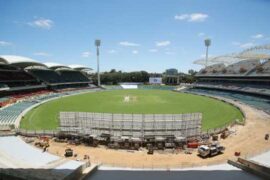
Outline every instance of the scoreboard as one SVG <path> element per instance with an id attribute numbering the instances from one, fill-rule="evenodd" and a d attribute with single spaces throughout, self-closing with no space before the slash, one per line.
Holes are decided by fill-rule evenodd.
<path id="1" fill-rule="evenodd" d="M 150 77 L 149 80 L 149 84 L 162 84 L 162 78 L 160 77 Z"/>

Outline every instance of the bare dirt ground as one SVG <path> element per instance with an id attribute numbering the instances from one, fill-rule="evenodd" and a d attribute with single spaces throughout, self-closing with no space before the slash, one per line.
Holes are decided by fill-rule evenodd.
<path id="1" fill-rule="evenodd" d="M 241 108 L 246 113 L 246 126 L 238 125 L 228 128 L 235 133 L 232 133 L 227 139 L 220 139 L 220 144 L 225 146 L 226 149 L 224 153 L 211 158 L 203 159 L 197 156 L 197 150 L 193 150 L 192 154 L 185 154 L 184 151 L 178 151 L 173 153 L 159 152 L 155 151 L 154 155 L 147 155 L 147 150 L 138 151 L 116 150 L 108 149 L 105 147 L 99 147 L 95 148 L 82 145 L 77 146 L 64 143 L 57 143 L 51 140 L 48 150 L 49 152 L 60 156 L 64 156 L 65 148 L 69 147 L 73 149 L 74 153 L 78 155 L 75 159 L 82 160 L 85 154 L 90 156 L 90 161 L 94 163 L 100 163 L 109 166 L 139 168 L 176 168 L 191 167 L 226 163 L 228 159 L 235 159 L 234 153 L 237 151 L 240 152 L 242 157 L 250 157 L 264 152 L 270 150 L 270 140 L 266 141 L 264 137 L 266 133 L 270 133 L 270 115 L 246 105 L 236 102 L 232 102 Z"/>

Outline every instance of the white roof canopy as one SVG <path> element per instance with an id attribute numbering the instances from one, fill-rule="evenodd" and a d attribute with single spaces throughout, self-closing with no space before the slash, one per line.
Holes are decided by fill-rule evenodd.
<path id="1" fill-rule="evenodd" d="M 60 68 L 71 68 L 67 66 L 62 64 L 51 62 L 46 62 L 48 63 L 43 63 L 49 68 L 55 69 Z"/>
<path id="2" fill-rule="evenodd" d="M 70 68 L 75 69 L 79 69 L 83 70 L 84 69 L 91 70 L 93 69 L 83 65 L 73 64 L 74 65 L 69 65 Z"/>
<path id="3" fill-rule="evenodd" d="M 40 66 L 47 66 L 45 65 L 44 64 L 30 58 L 20 56 L 10 55 L 0 55 L 0 62 L 4 64 L 15 65 L 25 68 L 23 67 L 26 67 L 35 65 Z"/>
<path id="4" fill-rule="evenodd" d="M 270 59 L 270 45 L 264 45 L 260 46 L 256 46 L 246 49 L 239 53 L 235 53 L 227 54 L 219 56 L 213 57 L 209 57 L 207 63 L 209 65 L 211 65 L 219 63 L 223 63 L 226 65 L 228 65 L 239 62 L 239 61 L 248 60 L 255 60 Z M 194 64 L 205 65 L 206 63 L 206 59 L 204 58 L 200 58 L 202 59 L 195 60 L 194 63 Z"/>

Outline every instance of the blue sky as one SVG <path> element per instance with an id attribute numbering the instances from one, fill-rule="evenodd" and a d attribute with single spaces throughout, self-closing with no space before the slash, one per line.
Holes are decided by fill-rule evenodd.
<path id="1" fill-rule="evenodd" d="M 118 70 L 127 71 L 146 70 L 150 72 L 163 72 L 167 68 L 176 68 L 180 71 L 185 72 L 192 68 L 199 70 L 201 66 L 192 64 L 194 60 L 202 57 L 205 52 L 203 40 L 209 36 L 212 40 L 209 55 L 218 55 L 240 51 L 245 48 L 255 45 L 270 43 L 270 26 L 269 22 L 270 16 L 270 1 L 264 0 L 159 0 L 61 0 L 55 1 L 51 0 L 0 0 L 0 55 L 17 55 L 29 57 L 42 62 L 55 62 L 63 64 L 83 64 L 95 69 L 96 63 L 94 40 L 99 37 L 102 41 L 101 50 L 101 71 L 109 70 L 113 68 Z"/>

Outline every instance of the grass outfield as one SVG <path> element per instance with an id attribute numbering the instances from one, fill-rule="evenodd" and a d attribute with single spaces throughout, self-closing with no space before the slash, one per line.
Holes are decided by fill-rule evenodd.
<path id="1" fill-rule="evenodd" d="M 59 123 L 58 118 L 60 111 L 98 112 L 115 113 L 133 113 L 154 114 L 174 114 L 198 112 L 203 113 L 202 127 L 204 130 L 223 126 L 223 125 L 236 119 L 243 120 L 242 114 L 238 109 L 231 105 L 211 98 L 189 94 L 160 90 L 116 90 L 114 91 L 106 91 L 83 94 L 62 98 L 45 103 L 28 112 L 21 122 L 21 128 L 26 129 L 35 129 L 37 130 L 44 129 L 48 130 L 57 128 Z"/>

